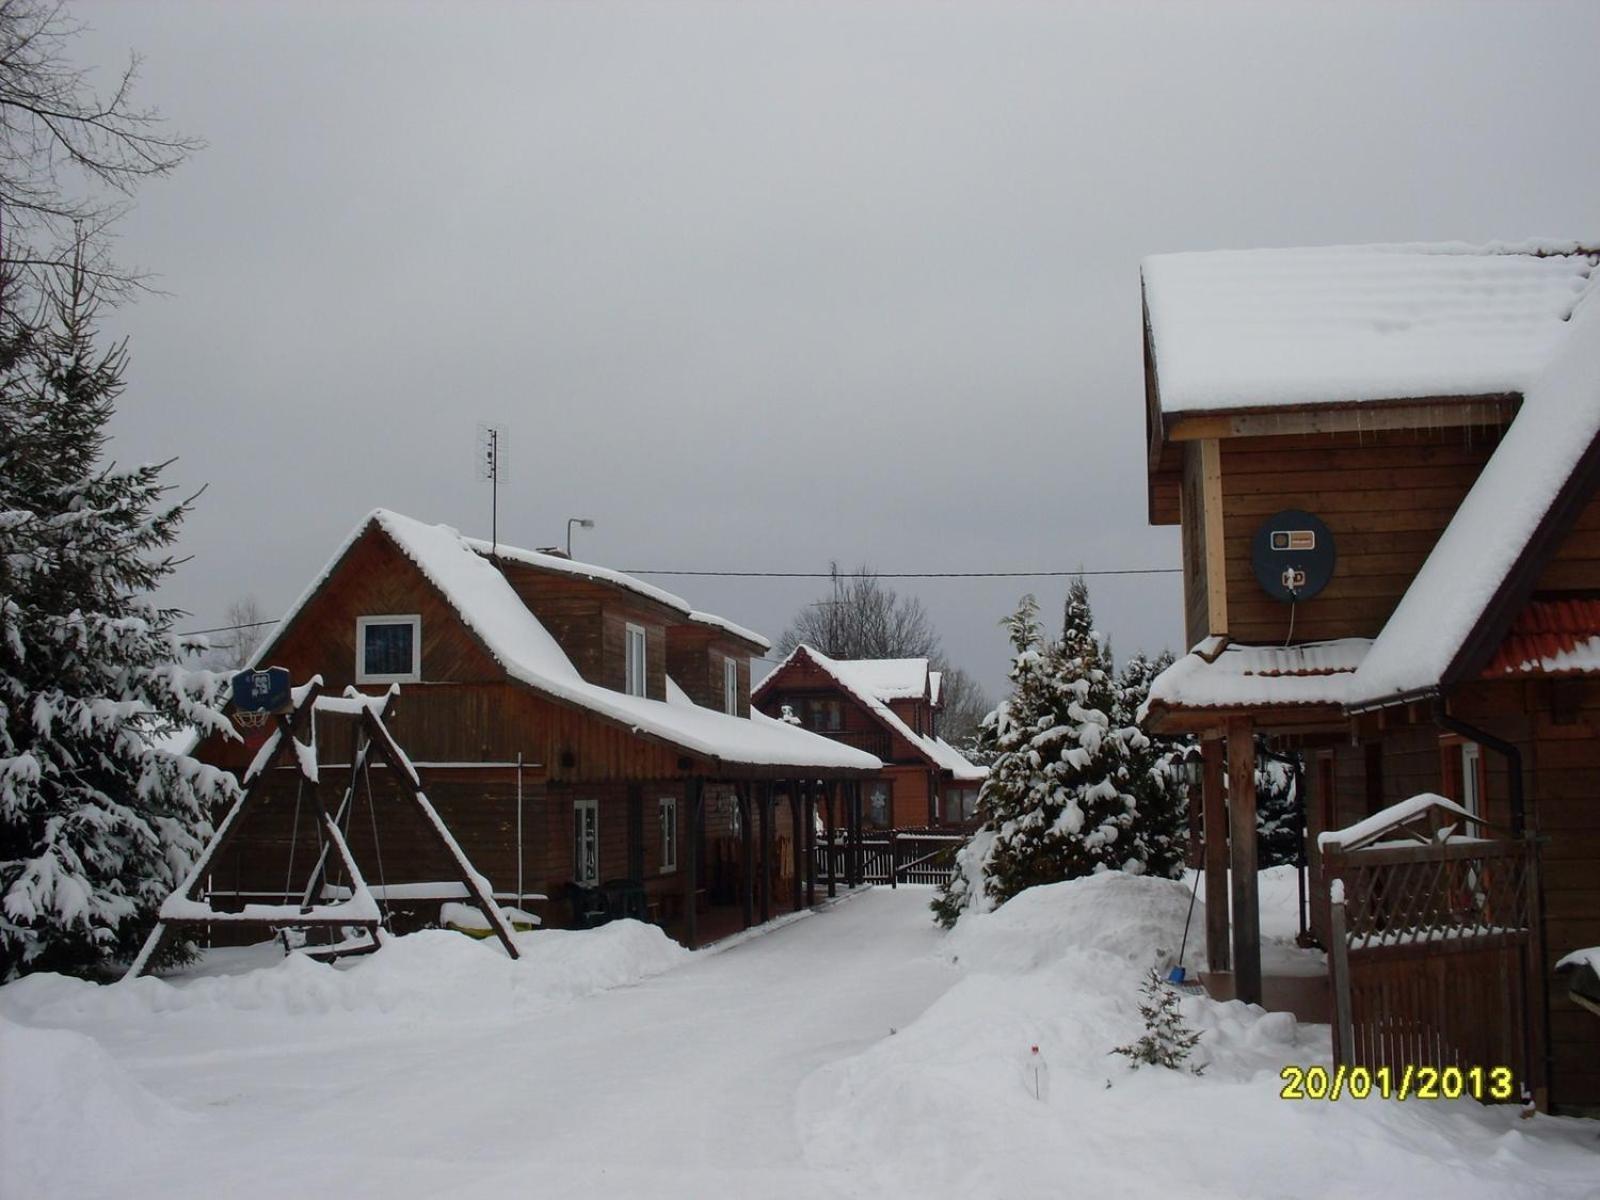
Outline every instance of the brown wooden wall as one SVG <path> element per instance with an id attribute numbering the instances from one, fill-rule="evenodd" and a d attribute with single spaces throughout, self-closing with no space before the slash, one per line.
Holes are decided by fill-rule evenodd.
<path id="1" fill-rule="evenodd" d="M 1186 449 L 1180 494 L 1182 563 L 1183 569 L 1186 649 L 1194 647 L 1208 635 L 1210 624 L 1208 601 L 1208 579 L 1205 549 L 1205 524 L 1201 462 L 1201 449 L 1199 443 L 1190 443 Z"/>
<path id="2" fill-rule="evenodd" d="M 1295 641 L 1378 634 L 1498 442 L 1492 430 L 1452 429 L 1225 439 L 1221 452 L 1229 631 L 1233 640 L 1252 643 L 1282 642 L 1288 633 L 1290 606 L 1270 598 L 1256 582 L 1250 563 L 1250 542 L 1263 519 L 1284 508 L 1300 508 L 1322 518 L 1334 535 L 1338 558 L 1333 580 L 1320 595 L 1296 606 Z M 1186 581 L 1191 570 L 1186 550 Z"/>
<path id="3" fill-rule="evenodd" d="M 1539 578 L 1536 589 L 1540 593 L 1583 592 L 1593 594 L 1600 592 L 1600 495 L 1591 500 L 1580 515 L 1573 529 L 1563 541 Z"/>
<path id="4" fill-rule="evenodd" d="M 738 716 L 748 715 L 750 699 L 750 654 L 730 638 L 719 636 L 716 630 L 699 626 L 678 624 L 666 628 L 666 669 L 673 679 L 695 703 L 721 712 L 724 708 L 724 663 L 731 658 L 737 665 L 739 680 Z"/>
<path id="5" fill-rule="evenodd" d="M 1461 688 L 1452 696 L 1452 712 L 1469 723 L 1517 745 L 1523 756 L 1528 827 L 1542 834 L 1547 979 L 1551 989 L 1552 1103 L 1565 1106 L 1600 1107 L 1600 1020 L 1572 1003 L 1548 973 L 1562 956 L 1582 947 L 1600 944 L 1600 679 L 1574 683 L 1541 680 L 1480 683 Z M 1368 745 L 1378 748 L 1384 805 L 1426 791 L 1440 792 L 1460 801 L 1459 781 L 1442 770 L 1441 742 L 1450 737 L 1426 720 L 1407 726 L 1396 714 L 1369 744 L 1336 748 L 1335 828 L 1361 818 L 1377 807 L 1369 799 Z M 1504 758 L 1485 747 L 1482 752 L 1486 780 L 1484 817 L 1503 830 L 1510 826 L 1510 785 Z M 1551 700 L 1555 687 L 1563 688 L 1560 710 Z M 1314 760 L 1308 764 L 1308 777 L 1316 777 Z"/>

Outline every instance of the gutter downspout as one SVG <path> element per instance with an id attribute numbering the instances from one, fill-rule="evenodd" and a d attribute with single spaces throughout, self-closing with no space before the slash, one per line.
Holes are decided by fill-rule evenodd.
<path id="1" fill-rule="evenodd" d="M 1542 958 L 1547 944 L 1543 873 L 1537 869 L 1538 837 L 1527 838 L 1524 784 L 1521 751 L 1517 746 L 1471 725 L 1448 713 L 1443 694 L 1435 699 L 1434 714 L 1438 725 L 1468 740 L 1484 745 L 1505 759 L 1508 772 L 1508 798 L 1513 836 L 1519 839 L 1528 838 L 1534 855 L 1539 952 Z M 1554 1063 L 1550 1041 L 1551 1013 L 1550 991 L 1543 961 L 1531 964 L 1543 1017 L 1545 1044 L 1542 1048 L 1543 1073 L 1542 1086 L 1547 1096 Z"/>

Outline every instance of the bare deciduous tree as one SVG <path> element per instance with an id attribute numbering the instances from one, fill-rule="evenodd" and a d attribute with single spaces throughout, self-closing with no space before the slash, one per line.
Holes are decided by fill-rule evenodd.
<path id="1" fill-rule="evenodd" d="M 977 681 L 959 667 L 946 665 L 942 667 L 941 690 L 942 710 L 939 715 L 938 730 L 942 738 L 965 751 L 969 751 L 983 719 L 993 707 L 992 699 Z"/>
<path id="2" fill-rule="evenodd" d="M 850 573 L 841 573 L 836 563 L 831 565 L 832 593 L 803 608 L 778 640 L 778 654 L 785 655 L 803 642 L 831 657 L 843 659 L 873 659 L 918 657 L 939 658 L 940 641 L 920 600 L 913 596 L 902 596 L 886 585 L 865 565 Z"/>
<path id="3" fill-rule="evenodd" d="M 145 178 L 167 174 L 203 144 L 196 139 L 167 133 L 156 109 L 137 107 L 132 97 L 141 60 L 134 54 L 106 93 L 93 87 L 88 69 L 72 64 L 67 51 L 84 27 L 67 14 L 62 4 L 47 0 L 0 0 L 0 262 L 8 275 L 38 297 L 47 293 L 50 280 L 73 270 L 78 253 L 85 256 L 79 267 L 104 295 L 116 295 L 140 284 L 140 277 L 111 261 L 108 229 L 123 212 L 128 198 Z"/>
<path id="4" fill-rule="evenodd" d="M 235 600 L 227 607 L 224 622 L 230 629 L 213 637 L 208 657 L 208 667 L 220 671 L 238 671 L 248 666 L 269 624 L 257 599 L 252 594 Z"/>

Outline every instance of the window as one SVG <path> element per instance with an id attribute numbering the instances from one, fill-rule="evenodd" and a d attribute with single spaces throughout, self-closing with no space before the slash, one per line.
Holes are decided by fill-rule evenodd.
<path id="1" fill-rule="evenodd" d="M 626 627 L 625 660 L 625 690 L 629 695 L 643 696 L 647 695 L 646 682 L 646 634 L 644 628 L 630 623 Z"/>
<path id="2" fill-rule="evenodd" d="M 873 780 L 869 786 L 866 818 L 869 823 L 880 828 L 887 827 L 891 824 L 892 805 L 892 782 L 888 780 Z"/>
<path id="3" fill-rule="evenodd" d="M 420 650 L 420 615 L 386 615 L 357 618 L 357 646 L 356 683 L 418 682 L 421 677 Z"/>
<path id="4" fill-rule="evenodd" d="M 739 673 L 737 660 L 727 657 L 724 661 L 724 700 L 725 712 L 732 715 L 739 715 Z"/>
<path id="5" fill-rule="evenodd" d="M 836 731 L 842 729 L 842 706 L 838 700 L 827 700 L 813 699 L 808 702 L 809 725 L 813 730 Z"/>
<path id="6" fill-rule="evenodd" d="M 573 809 L 573 881 L 586 886 L 598 885 L 600 877 L 598 826 L 598 808 L 596 799 L 574 800 Z"/>
<path id="7" fill-rule="evenodd" d="M 668 797 L 658 800 L 658 811 L 661 839 L 660 869 L 663 874 L 675 871 L 677 863 L 677 802 L 675 798 Z"/>
<path id="8" fill-rule="evenodd" d="M 1482 801 L 1483 783 L 1480 745 L 1474 742 L 1463 742 L 1460 747 L 1461 763 L 1461 805 L 1475 816 L 1482 817 Z M 1482 830 L 1474 826 L 1460 831 L 1476 836 L 1481 834 Z"/>

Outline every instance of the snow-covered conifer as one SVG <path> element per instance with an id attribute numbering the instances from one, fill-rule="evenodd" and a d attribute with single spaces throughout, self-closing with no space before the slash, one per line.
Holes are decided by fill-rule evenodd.
<path id="1" fill-rule="evenodd" d="M 1186 1026 L 1180 1016 L 1178 994 L 1164 983 L 1159 973 L 1153 970 L 1148 973 L 1141 990 L 1140 1011 L 1146 1031 L 1136 1042 L 1114 1048 L 1112 1052 L 1129 1057 L 1135 1070 L 1142 1065 L 1160 1066 L 1174 1070 L 1183 1070 L 1201 1035 Z M 1195 1074 L 1200 1074 L 1204 1067 L 1188 1067 Z"/>
<path id="2" fill-rule="evenodd" d="M 1085 585 L 1076 579 L 1069 590 L 1062 641 L 1046 641 L 1039 624 L 1037 601 L 1028 595 L 1005 622 L 1014 650 L 1009 676 L 1013 691 L 984 722 L 984 740 L 995 753 L 977 803 L 982 826 L 958 856 L 958 869 L 934 902 L 936 918 L 951 925 L 963 910 L 1000 905 L 1026 888 L 1110 869 L 1144 870 L 1131 834 L 1138 806 L 1130 782 L 1134 754 L 1147 741 L 1137 729 L 1114 720 L 1115 686 L 1101 643 L 1095 633 Z"/>
<path id="3" fill-rule="evenodd" d="M 1147 733 L 1144 742 L 1132 745 L 1131 788 L 1137 800 L 1137 815 L 1131 832 L 1137 855 L 1147 873 L 1166 878 L 1178 877 L 1187 857 L 1189 788 L 1183 770 L 1185 755 L 1192 743 L 1190 738 L 1170 738 Z M 1118 675 L 1114 719 L 1118 726 L 1134 725 L 1154 679 L 1174 661 L 1169 651 L 1152 661 L 1140 652 L 1129 659 Z"/>
<path id="4" fill-rule="evenodd" d="M 184 754 L 156 748 L 161 735 L 186 728 L 208 731 L 224 726 L 217 698 L 223 677 L 184 669 L 172 628 L 177 612 L 156 607 L 147 596 L 175 566 L 169 550 L 187 506 L 167 500 L 159 464 L 124 470 L 102 462 L 106 425 L 123 384 L 125 345 L 98 352 L 93 343 L 95 299 L 81 266 L 31 321 L 19 318 L 20 305 L 0 301 L 0 579 L 0 980 L 31 969 L 85 970 L 137 947 L 160 904 L 202 845 L 209 801 L 227 796 L 232 779 Z"/>

